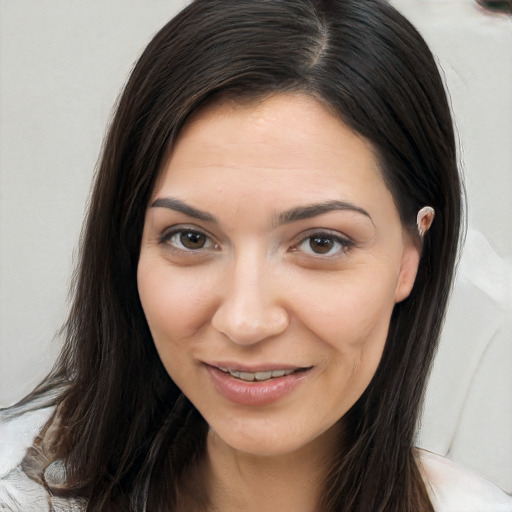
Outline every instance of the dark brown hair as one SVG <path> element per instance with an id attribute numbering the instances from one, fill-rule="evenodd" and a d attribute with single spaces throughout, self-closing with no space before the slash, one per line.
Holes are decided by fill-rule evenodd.
<path id="1" fill-rule="evenodd" d="M 64 331 L 66 343 L 55 370 L 41 389 L 59 381 L 67 385 L 59 400 L 58 417 L 63 426 L 54 453 L 65 461 L 68 479 L 64 490 L 89 498 L 88 510 L 170 510 L 176 505 L 182 471 L 205 452 L 206 423 L 168 376 L 158 357 L 138 298 L 136 275 L 145 211 L 161 166 L 184 122 L 194 112 L 220 96 L 247 102 L 277 93 L 302 92 L 317 99 L 371 143 L 404 225 L 414 234 L 417 210 L 428 204 L 436 210 L 435 222 L 424 238 L 422 255 L 415 285 L 409 298 L 395 306 L 382 360 L 368 389 L 343 419 L 350 442 L 348 451 L 342 442 L 326 483 L 322 511 L 367 512 L 416 512 L 433 510 L 413 451 L 414 436 L 426 380 L 434 353 L 451 285 L 459 235 L 461 195 L 452 122 L 444 88 L 431 52 L 415 28 L 383 0 L 196 0 L 158 32 L 137 63 L 119 101 L 105 144 L 81 240 L 81 256 L 75 279 L 73 305 Z"/>

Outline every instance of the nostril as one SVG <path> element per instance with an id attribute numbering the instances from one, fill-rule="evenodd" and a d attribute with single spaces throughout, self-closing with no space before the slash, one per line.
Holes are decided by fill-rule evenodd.
<path id="1" fill-rule="evenodd" d="M 217 310 L 212 319 L 212 324 L 215 329 L 223 334 L 237 344 L 243 344 L 247 345 L 257 343 L 265 339 L 276 336 L 285 331 L 289 323 L 288 315 L 285 309 L 277 306 L 270 306 L 266 308 L 259 308 L 249 311 L 240 305 L 224 304 Z"/>

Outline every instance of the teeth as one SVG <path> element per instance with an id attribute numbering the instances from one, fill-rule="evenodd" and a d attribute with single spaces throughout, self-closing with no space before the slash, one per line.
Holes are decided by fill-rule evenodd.
<path id="1" fill-rule="evenodd" d="M 234 370 L 231 370 L 227 368 L 219 367 L 220 370 L 226 373 L 229 373 L 232 377 L 249 382 L 258 381 L 264 381 L 268 380 L 272 378 L 276 378 L 289 375 L 295 371 L 294 369 L 284 370 L 265 371 L 259 372 L 246 372 Z"/>
<path id="2" fill-rule="evenodd" d="M 270 379 L 272 376 L 272 371 L 267 371 L 265 372 L 256 372 L 255 375 L 255 380 L 260 381 L 264 381 Z"/>

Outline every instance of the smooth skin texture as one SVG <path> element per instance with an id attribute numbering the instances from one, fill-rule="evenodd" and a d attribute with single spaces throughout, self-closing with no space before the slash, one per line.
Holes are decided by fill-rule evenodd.
<path id="1" fill-rule="evenodd" d="M 416 274 L 420 250 L 403 228 L 392 197 L 383 180 L 371 146 L 313 98 L 300 94 L 281 94 L 247 105 L 225 102 L 207 107 L 192 117 L 183 128 L 158 181 L 146 214 L 138 271 L 138 286 L 142 305 L 159 354 L 168 373 L 212 427 L 208 441 L 208 469 L 214 501 L 222 511 L 244 506 L 244 510 L 277 509 L 314 510 L 326 461 L 342 428 L 340 420 L 366 389 L 380 361 L 394 304 L 409 296 Z M 289 392 L 267 403 L 243 405 L 228 398 L 213 383 L 212 372 L 224 379 L 233 379 L 215 367 L 254 371 L 297 368 L 304 369 Z"/>

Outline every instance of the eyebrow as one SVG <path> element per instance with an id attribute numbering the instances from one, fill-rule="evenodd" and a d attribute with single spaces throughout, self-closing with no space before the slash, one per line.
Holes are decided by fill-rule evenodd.
<path id="1" fill-rule="evenodd" d="M 350 203 L 342 201 L 333 200 L 319 203 L 296 207 L 280 213 L 275 217 L 275 224 L 278 225 L 286 224 L 314 217 L 326 213 L 337 210 L 346 211 L 351 211 L 366 216 L 373 223 L 371 216 L 366 210 Z M 184 202 L 176 198 L 170 197 L 156 199 L 151 205 L 151 207 L 161 207 L 166 208 L 183 213 L 193 218 L 207 222 L 218 223 L 217 218 L 209 213 L 191 206 Z"/>
<path id="2" fill-rule="evenodd" d="M 346 211 L 351 211 L 368 217 L 373 224 L 370 214 L 364 209 L 350 203 L 342 201 L 333 200 L 309 205 L 296 207 L 281 213 L 277 217 L 277 224 L 286 224 L 314 217 L 326 213 L 337 210 Z"/>
<path id="3" fill-rule="evenodd" d="M 193 218 L 204 221 L 209 222 L 218 223 L 217 218 L 209 213 L 196 208 L 191 206 L 180 200 L 172 197 L 167 197 L 156 199 L 151 205 L 151 207 L 161 207 L 171 209 L 185 214 Z"/>

